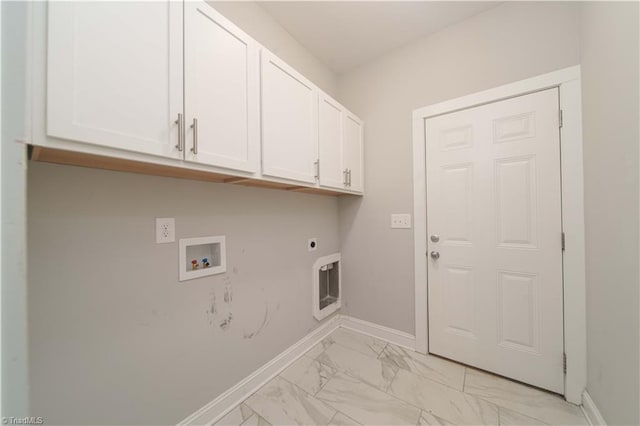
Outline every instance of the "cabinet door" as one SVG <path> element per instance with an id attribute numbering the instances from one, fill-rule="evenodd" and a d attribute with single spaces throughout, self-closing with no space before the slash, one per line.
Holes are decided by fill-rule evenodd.
<path id="1" fill-rule="evenodd" d="M 194 2 L 188 1 L 185 5 L 185 97 L 186 137 L 185 160 L 194 162 L 250 172 L 257 171 L 259 159 L 259 82 L 257 45 L 252 39 L 203 1 Z"/>
<path id="2" fill-rule="evenodd" d="M 363 188 L 363 133 L 362 122 L 355 116 L 347 112 L 344 117 L 343 158 L 344 166 L 349 172 L 347 188 L 353 191 L 362 192 Z"/>
<path id="3" fill-rule="evenodd" d="M 343 189 L 345 186 L 345 175 L 343 165 L 342 138 L 343 140 L 343 118 L 344 108 L 336 102 L 327 96 L 321 93 L 319 96 L 319 109 L 318 113 L 319 117 L 318 125 L 319 149 L 319 181 L 321 186 Z"/>
<path id="4" fill-rule="evenodd" d="M 311 183 L 315 183 L 315 163 L 318 155 L 317 122 L 317 91 L 311 83 L 290 67 L 264 49 L 262 55 L 262 163 L 264 175 Z"/>
<path id="5" fill-rule="evenodd" d="M 55 137 L 114 148 L 168 157 L 181 158 L 182 154 L 176 148 L 179 133 L 176 121 L 183 108 L 183 76 L 182 3 L 169 1 L 147 2 L 102 2 L 74 1 L 74 2 L 49 2 L 48 29 L 47 97 L 47 135 Z"/>

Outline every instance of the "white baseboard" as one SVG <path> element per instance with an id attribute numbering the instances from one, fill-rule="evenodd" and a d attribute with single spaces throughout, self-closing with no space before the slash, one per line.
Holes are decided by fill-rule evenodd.
<path id="1" fill-rule="evenodd" d="M 595 426 L 607 426 L 605 421 L 594 402 L 586 390 L 582 393 L 582 404 L 581 408 L 590 425 Z"/>
<path id="2" fill-rule="evenodd" d="M 178 426 L 197 425 L 211 425 L 221 418 L 305 353 L 336 329 L 342 327 L 366 334 L 391 343 L 411 349 L 415 349 L 415 337 L 403 332 L 351 317 L 338 314 L 333 317 L 281 353 L 231 388 L 197 411 L 179 423 Z"/>
<path id="3" fill-rule="evenodd" d="M 248 376 L 203 407 L 179 423 L 179 425 L 211 425 L 252 394 L 327 336 L 340 326 L 340 315 L 336 315 L 304 337 Z"/>
<path id="4" fill-rule="evenodd" d="M 365 334 L 369 335 L 396 345 L 415 350 L 415 336 L 393 329 L 373 323 L 348 316 L 342 314 L 341 319 L 341 327 L 353 330 Z"/>

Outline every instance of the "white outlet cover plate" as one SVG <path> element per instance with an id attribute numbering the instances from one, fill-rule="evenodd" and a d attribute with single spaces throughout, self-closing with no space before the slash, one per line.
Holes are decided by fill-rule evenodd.
<path id="1" fill-rule="evenodd" d="M 391 228 L 398 229 L 411 229 L 411 214 L 391 214 Z"/>
<path id="2" fill-rule="evenodd" d="M 170 243 L 175 241 L 175 218 L 156 218 L 156 244 L 166 243 Z"/>

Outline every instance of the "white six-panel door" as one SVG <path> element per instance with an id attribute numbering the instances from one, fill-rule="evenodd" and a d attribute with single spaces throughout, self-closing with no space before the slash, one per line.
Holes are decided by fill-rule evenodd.
<path id="1" fill-rule="evenodd" d="M 48 31 L 47 90 L 47 134 L 54 137 L 131 151 L 173 158 L 183 158 L 177 147 L 179 131 L 176 121 L 183 108 L 183 8 L 180 2 L 165 1 L 151 2 L 109 2 L 71 1 L 49 3 Z"/>
<path id="2" fill-rule="evenodd" d="M 559 120 L 558 90 L 556 88 L 427 119 L 426 128 L 428 273 L 429 352 L 559 393 L 564 391 L 563 354 L 562 243 Z"/>
<path id="3" fill-rule="evenodd" d="M 185 6 L 185 125 L 186 129 L 185 160 L 205 164 L 252 172 L 258 171 L 260 142 L 259 103 L 259 62 L 257 45 L 251 38 L 203 1 L 186 1 Z"/>

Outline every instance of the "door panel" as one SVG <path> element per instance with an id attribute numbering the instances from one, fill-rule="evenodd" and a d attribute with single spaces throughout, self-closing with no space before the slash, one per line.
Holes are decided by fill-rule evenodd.
<path id="1" fill-rule="evenodd" d="M 447 265 L 443 278 L 446 284 L 444 287 L 445 299 L 446 324 L 447 332 L 456 334 L 465 338 L 475 338 L 474 325 L 474 288 L 473 270 L 469 267 L 454 265 Z"/>
<path id="2" fill-rule="evenodd" d="M 472 240 L 472 224 L 471 219 L 473 175 L 473 164 L 461 164 L 446 167 L 442 169 L 442 197 L 443 203 L 442 208 L 446 213 L 444 218 L 447 242 L 451 243 L 454 242 L 460 244 L 470 244 Z"/>
<path id="3" fill-rule="evenodd" d="M 429 240 L 429 251 L 439 251 L 439 259 L 430 258 L 428 267 L 429 325 L 429 350 L 433 353 L 560 393 L 564 386 L 562 364 L 563 342 L 560 159 L 557 88 L 543 91 L 431 118 L 426 120 L 427 200 L 428 233 L 440 237 L 436 242 Z"/>
<path id="4" fill-rule="evenodd" d="M 183 107 L 183 72 L 182 3 L 167 1 L 153 2 L 50 2 L 48 22 L 47 103 L 47 135 L 55 137 L 120 149 L 174 158 L 183 157 L 176 147 L 178 139 L 178 126 L 174 123 Z"/>
<path id="5" fill-rule="evenodd" d="M 534 353 L 539 353 L 538 346 L 538 335 L 539 331 L 538 322 L 538 312 L 537 275 L 499 271 L 498 282 L 498 314 L 498 341 L 501 346 L 514 349 L 528 351 Z"/>
<path id="6" fill-rule="evenodd" d="M 322 93 L 319 98 L 319 124 L 318 128 L 319 140 L 319 181 L 321 186 L 343 189 L 345 185 L 343 169 L 343 108 Z"/>
<path id="7" fill-rule="evenodd" d="M 347 113 L 344 119 L 344 155 L 344 167 L 349 170 L 348 184 L 347 189 L 354 191 L 362 192 L 364 180 L 362 160 L 363 150 L 363 133 L 362 122 L 356 117 L 351 114 Z"/>
<path id="8" fill-rule="evenodd" d="M 251 38 L 228 21 L 205 2 L 185 2 L 185 108 L 187 131 L 185 159 L 193 162 L 252 172 L 257 171 L 259 158 L 258 65 L 258 54 L 257 47 Z M 193 153 L 194 130 L 191 126 L 194 118 L 198 120 L 197 127 L 197 154 Z"/>
<path id="9" fill-rule="evenodd" d="M 264 175 L 311 183 L 315 183 L 315 163 L 318 157 L 317 120 L 318 94 L 314 86 L 302 76 L 283 62 L 263 49 L 261 62 L 262 92 L 262 141 L 263 171 Z"/>
<path id="10" fill-rule="evenodd" d="M 499 246 L 504 247 L 536 248 L 537 235 L 536 198 L 535 156 L 501 159 L 495 161 L 495 180 L 497 189 L 496 198 L 498 241 Z"/>

